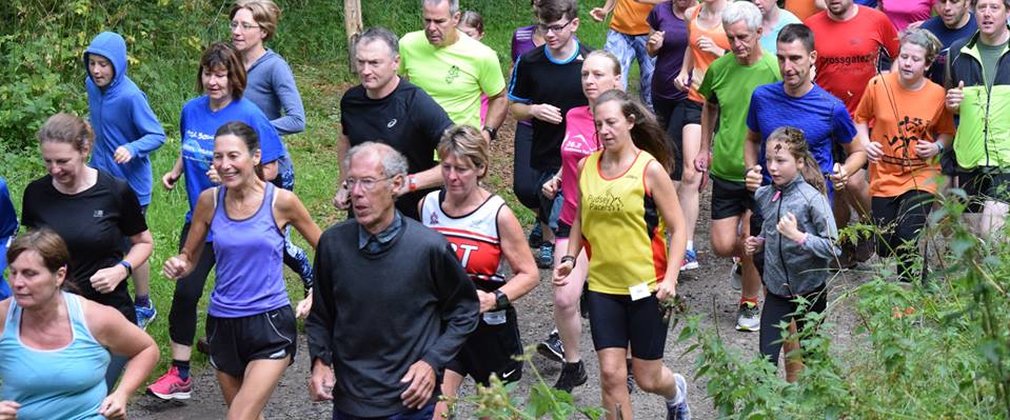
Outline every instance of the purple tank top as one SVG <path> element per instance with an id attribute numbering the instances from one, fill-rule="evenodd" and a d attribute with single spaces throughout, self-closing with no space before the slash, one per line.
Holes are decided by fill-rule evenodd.
<path id="1" fill-rule="evenodd" d="M 284 236 L 273 217 L 272 206 L 274 195 L 274 185 L 266 183 L 263 201 L 259 209 L 251 217 L 241 220 L 232 219 L 227 214 L 225 203 L 226 188 L 220 187 L 218 191 L 217 203 L 209 229 L 214 236 L 213 248 L 216 255 L 216 281 L 207 314 L 222 318 L 235 318 L 255 315 L 290 305 L 283 279 L 283 260 Z"/>

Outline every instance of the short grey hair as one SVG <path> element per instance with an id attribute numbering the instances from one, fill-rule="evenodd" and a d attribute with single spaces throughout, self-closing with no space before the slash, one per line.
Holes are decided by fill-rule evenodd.
<path id="1" fill-rule="evenodd" d="M 755 33 L 761 27 L 763 18 L 759 8 L 751 2 L 747 1 L 733 1 L 722 11 L 722 21 L 724 28 L 743 20 L 748 29 Z"/>
<path id="2" fill-rule="evenodd" d="M 398 50 L 398 37 L 391 31 L 383 27 L 373 27 L 367 29 L 358 36 L 354 44 L 355 51 L 361 45 L 377 41 L 382 42 L 387 45 L 391 53 L 391 57 L 396 57 L 399 55 Z"/>
<path id="3" fill-rule="evenodd" d="M 370 141 L 352 147 L 345 158 L 343 164 L 344 168 L 350 168 L 350 164 L 358 154 L 369 152 L 379 154 L 383 176 L 388 177 L 393 177 L 397 175 L 406 175 L 408 172 L 408 164 L 406 158 L 398 151 L 386 144 Z"/>
<path id="4" fill-rule="evenodd" d="M 459 0 L 422 0 L 421 3 L 422 7 L 425 5 L 438 5 L 446 1 L 449 3 L 449 9 L 450 15 L 455 15 L 459 10 Z"/>

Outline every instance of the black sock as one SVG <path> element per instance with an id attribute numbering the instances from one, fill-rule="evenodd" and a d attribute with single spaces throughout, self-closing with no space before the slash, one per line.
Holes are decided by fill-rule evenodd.
<path id="1" fill-rule="evenodd" d="M 173 359 L 172 365 L 178 369 L 180 378 L 184 380 L 188 379 L 190 374 L 190 362 L 186 361 Z"/>

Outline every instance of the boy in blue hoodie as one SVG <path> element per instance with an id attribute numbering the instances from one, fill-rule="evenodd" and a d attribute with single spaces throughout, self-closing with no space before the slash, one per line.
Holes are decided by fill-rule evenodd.
<path id="1" fill-rule="evenodd" d="M 150 203 L 152 190 L 152 170 L 149 156 L 164 144 L 166 137 L 164 130 L 148 103 L 146 96 L 127 75 L 127 57 L 125 40 L 118 33 L 104 32 L 95 37 L 82 56 L 88 75 L 85 81 L 88 98 L 91 125 L 95 135 L 95 139 L 91 162 L 92 166 L 127 181 L 145 212 Z M 133 270 L 136 299 L 137 323 L 143 328 L 154 319 L 157 313 L 149 296 L 150 269 L 147 262 Z"/>

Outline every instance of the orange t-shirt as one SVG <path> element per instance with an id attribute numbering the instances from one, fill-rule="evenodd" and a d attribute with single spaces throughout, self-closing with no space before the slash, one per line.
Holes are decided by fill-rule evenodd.
<path id="1" fill-rule="evenodd" d="M 653 8 L 653 4 L 644 3 L 640 3 L 634 0 L 617 0 L 613 15 L 610 24 L 610 28 L 617 32 L 628 35 L 646 35 L 650 33 L 650 27 L 647 22 L 647 17 Z"/>
<path id="2" fill-rule="evenodd" d="M 881 160 L 869 165 L 871 195 L 877 197 L 897 197 L 913 189 L 937 193 L 937 178 L 941 176 L 939 161 L 936 157 L 927 160 L 919 157 L 915 151 L 916 141 L 933 142 L 938 134 L 954 134 L 953 115 L 944 107 L 945 93 L 944 88 L 927 79 L 924 86 L 916 91 L 910 91 L 900 86 L 897 73 L 888 73 L 871 79 L 857 108 L 854 121 L 871 125 L 870 140 L 880 143 L 884 155 Z"/>
<path id="3" fill-rule="evenodd" d="M 785 0 L 784 8 L 792 13 L 802 21 L 820 11 L 821 10 L 816 7 L 815 0 Z"/>
<path id="4" fill-rule="evenodd" d="M 697 90 L 700 86 L 704 78 L 705 73 L 709 67 L 719 56 L 708 52 L 702 51 L 698 46 L 697 42 L 700 37 L 706 36 L 713 40 L 718 47 L 724 49 L 728 53 L 731 47 L 720 19 L 720 22 L 712 28 L 703 28 L 696 23 L 701 11 L 702 5 L 697 5 L 690 19 L 688 27 L 689 33 L 689 46 L 690 52 L 694 60 L 694 66 L 691 76 L 691 84 L 688 94 L 688 99 L 698 103 L 704 103 L 705 99 Z"/>
<path id="5" fill-rule="evenodd" d="M 815 38 L 815 48 L 817 52 L 815 82 L 829 92 L 843 101 L 850 114 L 854 113 L 869 80 L 877 74 L 877 62 L 881 48 L 892 58 L 896 58 L 899 50 L 898 34 L 890 20 L 880 11 L 862 6 L 853 6 L 859 8 L 856 16 L 846 21 L 841 22 L 830 19 L 827 12 L 821 12 L 803 21 L 813 31 Z"/>

